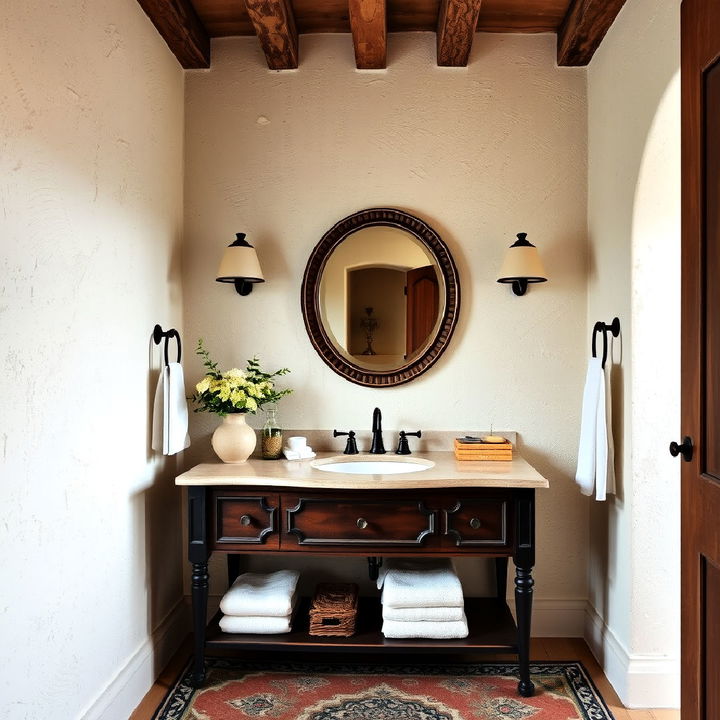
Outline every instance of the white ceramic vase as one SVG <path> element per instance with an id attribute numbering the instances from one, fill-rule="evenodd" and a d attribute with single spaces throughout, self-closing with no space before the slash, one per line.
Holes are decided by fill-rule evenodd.
<path id="1" fill-rule="evenodd" d="M 222 423 L 213 433 L 211 443 L 214 451 L 223 462 L 231 464 L 244 463 L 252 453 L 256 445 L 256 432 L 246 423 L 246 417 L 244 413 L 233 413 L 225 416 Z"/>

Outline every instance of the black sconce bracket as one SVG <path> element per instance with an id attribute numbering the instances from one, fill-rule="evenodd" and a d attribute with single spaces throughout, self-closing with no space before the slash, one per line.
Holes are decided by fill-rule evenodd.
<path id="1" fill-rule="evenodd" d="M 519 279 L 512 280 L 512 287 L 513 293 L 517 296 L 521 296 L 525 294 L 527 290 L 528 286 L 528 280 L 524 278 Z"/>
<path id="2" fill-rule="evenodd" d="M 234 286 L 237 293 L 242 296 L 248 296 L 252 291 L 254 283 L 246 281 L 248 280 L 238 278 L 234 280 Z"/>

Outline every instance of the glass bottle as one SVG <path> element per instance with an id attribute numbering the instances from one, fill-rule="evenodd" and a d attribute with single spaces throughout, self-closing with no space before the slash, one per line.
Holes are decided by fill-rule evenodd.
<path id="1" fill-rule="evenodd" d="M 261 436 L 261 446 L 262 458 L 270 460 L 278 459 L 282 457 L 283 433 L 281 428 L 277 419 L 277 406 L 273 405 L 269 405 L 266 409 L 266 420 L 263 426 Z"/>

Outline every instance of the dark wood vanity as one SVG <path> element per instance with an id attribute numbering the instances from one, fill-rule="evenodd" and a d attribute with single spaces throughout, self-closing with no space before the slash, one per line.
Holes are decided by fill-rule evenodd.
<path id="1" fill-rule="evenodd" d="M 194 681 L 203 683 L 205 652 L 224 650 L 248 651 L 257 650 L 387 653 L 419 653 L 498 652 L 517 653 L 520 665 L 519 693 L 525 697 L 534 693 L 528 665 L 535 552 L 535 489 L 549 484 L 521 458 L 505 463 L 455 461 L 451 452 L 429 453 L 436 466 L 424 472 L 390 476 L 353 476 L 340 474 L 330 479 L 307 462 L 299 463 L 250 461 L 243 465 L 201 465 L 178 477 L 177 483 L 188 487 L 189 560 L 192 564 L 192 594 L 195 646 Z M 465 598 L 470 635 L 463 640 L 389 640 L 381 634 L 381 607 L 378 598 L 362 598 L 356 634 L 349 638 L 309 636 L 306 598 L 299 606 L 291 633 L 280 635 L 238 635 L 221 633 L 217 616 L 206 626 L 208 594 L 208 559 L 213 552 L 228 553 L 231 581 L 240 568 L 234 557 L 243 554 L 262 554 L 363 556 L 374 559 L 395 556 L 433 557 L 454 556 L 496 558 L 497 594 L 490 598 Z M 508 557 L 514 558 L 517 625 L 505 600 Z"/>

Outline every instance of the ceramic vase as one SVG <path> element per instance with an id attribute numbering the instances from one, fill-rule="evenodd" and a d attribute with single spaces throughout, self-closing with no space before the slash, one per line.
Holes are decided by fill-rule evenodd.
<path id="1" fill-rule="evenodd" d="M 224 463 L 236 464 L 245 462 L 252 453 L 256 445 L 256 432 L 246 423 L 246 417 L 244 413 L 236 413 L 225 415 L 223 422 L 213 433 L 211 443 L 214 451 Z"/>

